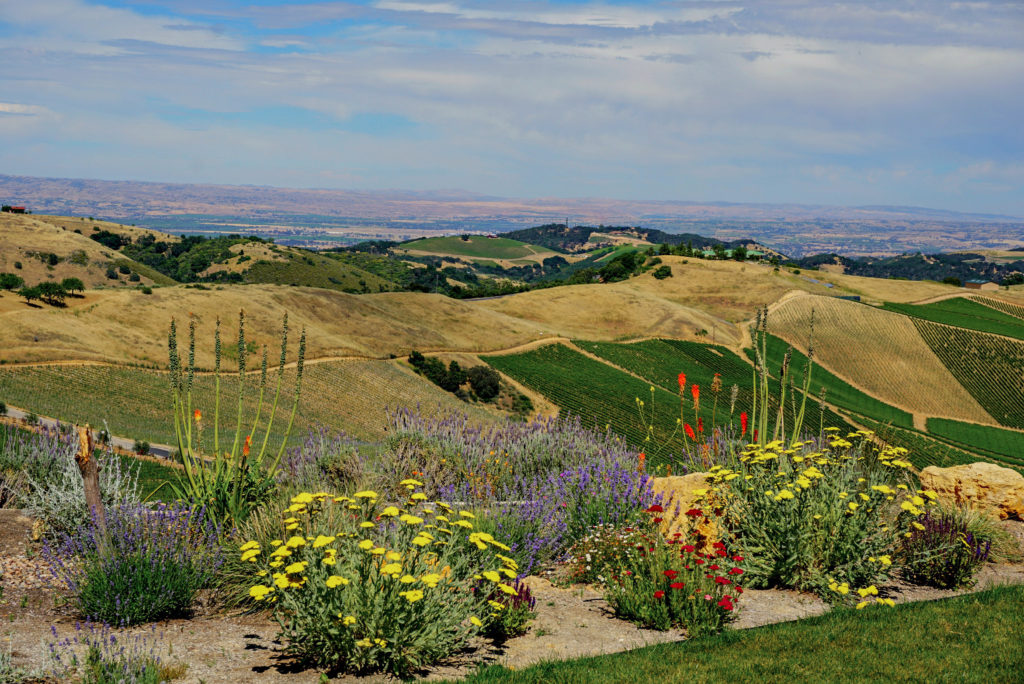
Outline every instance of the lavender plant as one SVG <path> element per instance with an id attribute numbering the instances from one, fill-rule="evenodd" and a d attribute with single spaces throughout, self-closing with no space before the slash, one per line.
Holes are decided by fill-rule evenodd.
<path id="1" fill-rule="evenodd" d="M 310 429 L 302 444 L 287 451 L 281 462 L 277 479 L 291 491 L 317 491 L 324 490 L 345 492 L 352 489 L 363 475 L 363 463 L 353 442 L 342 432 L 335 433 L 325 426 L 319 425 Z"/>
<path id="2" fill-rule="evenodd" d="M 56 542 L 44 545 L 44 554 L 55 576 L 66 585 L 79 613 L 90 619 L 118 625 L 130 625 L 178 616 L 187 613 L 198 590 L 208 584 L 223 562 L 217 527 L 203 507 L 185 504 L 159 505 L 151 509 L 137 504 L 107 510 L 107 536 L 100 535 L 95 520 L 61 536 Z"/>
<path id="3" fill-rule="evenodd" d="M 434 420 L 405 409 L 389 413 L 389 435 L 381 460 L 388 482 L 394 482 L 405 473 L 414 472 L 434 496 L 476 508 L 486 514 L 480 524 L 508 541 L 519 561 L 522 576 L 559 556 L 592 527 L 600 524 L 627 525 L 639 519 L 642 511 L 654 501 L 648 477 L 638 469 L 638 455 L 610 433 L 601 433 L 583 428 L 578 418 L 541 420 L 530 423 L 508 423 L 491 427 L 472 426 L 464 415 L 455 414 Z"/>
<path id="4" fill-rule="evenodd" d="M 59 461 L 63 452 L 68 449 L 73 456 L 77 442 L 69 431 L 56 428 L 45 428 L 40 432 L 26 431 L 10 425 L 0 425 L 0 507 L 24 507 L 31 491 L 30 480 L 43 481 Z"/>
<path id="5" fill-rule="evenodd" d="M 74 635 L 60 639 L 56 627 L 50 627 L 55 641 L 49 643 L 49 654 L 52 662 L 51 671 L 55 678 L 64 679 L 74 676 L 84 684 L 158 684 L 172 680 L 181 668 L 164 665 L 158 653 L 158 636 L 154 631 L 149 634 L 132 634 L 116 633 L 107 625 L 86 624 L 76 623 Z"/>
<path id="6" fill-rule="evenodd" d="M 53 537 L 69 533 L 91 517 L 86 503 L 83 479 L 75 458 L 78 447 L 77 437 L 72 430 L 59 427 L 26 437 L 16 437 L 13 443 L 22 445 L 11 449 L 10 454 L 17 453 L 22 462 L 24 481 L 15 500 L 17 505 L 24 507 L 30 515 L 42 521 L 47 535 Z M 137 482 L 138 468 L 128 459 L 122 459 L 109 448 L 96 453 L 99 470 L 100 494 L 105 507 L 131 506 L 139 502 Z"/>
<path id="7" fill-rule="evenodd" d="M 909 537 L 905 538 L 901 554 L 904 560 L 903 577 L 914 584 L 945 588 L 957 588 L 971 585 L 978 570 L 989 558 L 992 547 L 992 541 L 978 536 L 970 529 L 966 513 L 956 508 L 946 511 L 929 511 L 920 516 L 914 524 Z"/>

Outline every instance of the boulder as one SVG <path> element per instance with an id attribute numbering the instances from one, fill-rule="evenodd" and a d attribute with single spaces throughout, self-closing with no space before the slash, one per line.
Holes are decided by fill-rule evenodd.
<path id="1" fill-rule="evenodd" d="M 935 491 L 942 503 L 965 506 L 1004 519 L 1024 520 L 1024 475 L 1014 470 L 985 462 L 944 468 L 929 466 L 922 470 L 919 477 L 923 489 Z"/>
<path id="2" fill-rule="evenodd" d="M 687 517 L 687 511 L 702 508 L 694 491 L 709 488 L 706 479 L 710 473 L 697 472 L 681 476 L 652 477 L 652 491 L 661 497 L 661 502 L 664 512 L 660 515 L 663 519 L 660 525 L 661 532 L 667 538 L 671 538 L 677 533 L 687 536 L 694 525 L 696 534 L 710 543 L 718 538 L 714 523 L 703 516 Z"/>

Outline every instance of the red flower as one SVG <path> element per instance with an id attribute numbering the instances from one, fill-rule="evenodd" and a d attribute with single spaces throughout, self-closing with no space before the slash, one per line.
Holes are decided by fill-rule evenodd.
<path id="1" fill-rule="evenodd" d="M 716 564 L 713 564 L 709 566 L 709 569 L 714 570 L 719 570 L 720 568 L 720 566 Z"/>
<path id="2" fill-rule="evenodd" d="M 738 568 L 734 567 L 728 571 L 728 574 L 733 575 L 739 575 L 743 574 L 744 571 L 740 568 Z"/>
<path id="3" fill-rule="evenodd" d="M 695 551 L 695 546 L 691 545 L 685 545 L 682 547 L 684 551 L 688 552 L 692 552 L 691 553 Z"/>
<path id="4" fill-rule="evenodd" d="M 686 377 L 684 373 L 678 373 L 678 383 L 680 388 L 680 392 L 683 392 L 685 390 L 686 382 Z"/>
<path id="5" fill-rule="evenodd" d="M 719 576 L 715 576 L 715 581 L 717 584 L 721 584 L 725 585 L 732 584 L 731 580 L 728 579 L 724 577 Z"/>
<path id="6" fill-rule="evenodd" d="M 748 427 L 748 414 L 745 412 L 741 412 L 740 418 L 741 422 L 741 435 L 745 435 Z"/>
<path id="7" fill-rule="evenodd" d="M 664 597 L 665 593 L 664 591 L 660 590 L 654 592 L 654 598 L 659 599 L 663 597 Z"/>
<path id="8" fill-rule="evenodd" d="M 663 520 L 664 519 L 660 517 L 657 517 L 653 518 L 653 523 L 658 524 L 662 522 Z"/>
<path id="9" fill-rule="evenodd" d="M 699 565 L 703 564 L 706 562 L 702 559 L 696 559 L 695 563 L 696 562 Z"/>
<path id="10" fill-rule="evenodd" d="M 732 557 L 733 562 L 740 562 L 744 560 L 744 556 L 737 555 Z"/>
<path id="11" fill-rule="evenodd" d="M 756 444 L 758 441 L 758 430 L 755 428 L 753 432 L 753 440 Z"/>
<path id="12" fill-rule="evenodd" d="M 743 589 L 743 588 L 739 586 L 735 586 L 735 589 L 737 593 L 742 594 L 744 590 Z"/>
<path id="13" fill-rule="evenodd" d="M 693 399 L 695 403 L 699 402 L 700 388 L 698 384 L 693 384 L 691 387 L 691 392 Z"/>
<path id="14" fill-rule="evenodd" d="M 712 544 L 712 547 L 716 549 L 723 550 L 725 549 L 725 544 L 722 542 L 716 542 Z"/>
<path id="15" fill-rule="evenodd" d="M 692 427 L 688 424 L 684 424 L 684 428 L 687 435 L 691 440 L 696 440 L 696 435 Z"/>
<path id="16" fill-rule="evenodd" d="M 703 433 L 704 430 L 703 425 L 703 421 L 701 417 L 698 417 L 697 423 L 698 425 L 698 432 Z"/>
<path id="17" fill-rule="evenodd" d="M 734 605 L 727 597 L 723 597 L 717 604 L 717 605 L 725 610 L 730 611 L 734 609 Z"/>
<path id="18" fill-rule="evenodd" d="M 695 509 L 689 509 L 686 513 L 687 516 L 692 517 L 699 517 L 704 515 L 702 510 L 693 508 Z"/>
<path id="19" fill-rule="evenodd" d="M 652 504 L 645 512 L 652 513 L 660 513 L 664 512 L 664 508 L 660 505 L 656 504 Z"/>
<path id="20" fill-rule="evenodd" d="M 679 575 L 678 571 L 672 570 L 671 569 L 663 572 L 664 576 L 668 578 L 669 579 L 675 579 L 675 577 Z"/>
<path id="21" fill-rule="evenodd" d="M 686 585 L 682 582 L 675 582 L 671 584 L 670 583 L 670 588 L 676 590 L 680 590 Z"/>

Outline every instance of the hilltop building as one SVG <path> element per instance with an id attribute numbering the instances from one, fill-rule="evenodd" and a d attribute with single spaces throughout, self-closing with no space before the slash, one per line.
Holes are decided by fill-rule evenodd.
<path id="1" fill-rule="evenodd" d="M 965 282 L 964 287 L 967 289 L 987 291 L 997 291 L 999 288 L 998 284 L 993 282 L 977 279 L 972 279 Z"/>

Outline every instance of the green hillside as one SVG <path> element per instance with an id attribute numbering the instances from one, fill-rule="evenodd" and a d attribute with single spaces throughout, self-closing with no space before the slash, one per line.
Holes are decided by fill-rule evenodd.
<path id="1" fill-rule="evenodd" d="M 468 240 L 458 236 L 446 236 L 448 237 L 427 238 L 403 243 L 401 247 L 408 250 L 487 259 L 518 259 L 539 254 L 554 256 L 554 252 L 545 248 L 506 238 L 488 238 L 484 236 L 466 236 Z"/>
<path id="2" fill-rule="evenodd" d="M 980 452 L 994 460 L 1003 462 L 1003 464 L 1018 468 L 1024 467 L 1024 432 L 1003 429 L 994 427 L 930 417 L 927 421 L 927 430 L 932 434 L 961 447 Z"/>
<path id="3" fill-rule="evenodd" d="M 914 318 L 915 324 L 924 340 L 957 380 L 997 422 L 1008 427 L 1024 429 L 1024 343 L 998 336 L 934 323 Z"/>
<path id="4" fill-rule="evenodd" d="M 886 303 L 883 308 L 910 316 L 942 324 L 1002 335 L 1024 340 L 1024 320 L 969 299 L 958 297 L 922 305 Z"/>
<path id="5" fill-rule="evenodd" d="M 245 282 L 301 286 L 340 290 L 348 292 L 377 292 L 397 289 L 397 284 L 361 268 L 330 257 L 303 251 L 288 250 L 280 252 L 285 260 L 261 260 L 256 262 L 245 271 L 243 275 Z"/>

